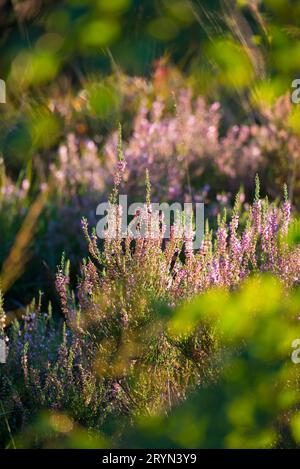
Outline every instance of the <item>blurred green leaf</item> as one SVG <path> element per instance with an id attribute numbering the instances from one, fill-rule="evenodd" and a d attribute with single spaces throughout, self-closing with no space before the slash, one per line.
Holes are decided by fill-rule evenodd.
<path id="1" fill-rule="evenodd" d="M 117 39 L 120 33 L 120 24 L 114 19 L 105 18 L 93 21 L 86 24 L 82 29 L 80 35 L 80 41 L 81 45 L 85 48 L 92 47 L 101 47 L 109 45 Z"/>

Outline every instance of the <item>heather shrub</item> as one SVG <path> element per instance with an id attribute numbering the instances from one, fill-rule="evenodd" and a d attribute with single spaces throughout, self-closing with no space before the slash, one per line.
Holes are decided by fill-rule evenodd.
<path id="1" fill-rule="evenodd" d="M 201 320 L 194 329 L 175 336 L 169 331 L 169 322 L 174 310 L 187 300 L 187 318 L 193 319 L 193 298 L 217 287 L 229 292 L 237 289 L 249 275 L 265 271 L 274 274 L 285 287 L 290 289 L 300 282 L 299 246 L 288 243 L 287 237 L 290 221 L 290 204 L 287 198 L 279 207 L 259 197 L 259 180 L 257 182 L 255 202 L 248 209 L 243 226 L 239 227 L 240 209 L 240 197 L 236 202 L 231 219 L 227 221 L 224 214 L 218 218 L 218 229 L 214 234 L 208 227 L 199 251 L 194 252 L 191 245 L 194 233 L 181 232 L 178 223 L 172 226 L 170 240 L 163 241 L 164 222 L 163 218 L 158 232 L 149 231 L 148 237 L 131 238 L 129 233 L 124 239 L 121 235 L 112 236 L 108 228 L 102 247 L 98 246 L 96 233 L 90 234 L 86 219 L 82 222 L 84 234 L 88 244 L 89 256 L 82 264 L 76 290 L 71 287 L 69 262 L 63 259 L 56 277 L 56 285 L 65 319 L 62 326 L 52 320 L 51 308 L 43 315 L 40 301 L 29 306 L 22 323 L 14 322 L 9 333 L 10 352 L 1 377 L 2 399 L 11 415 L 10 423 L 14 430 L 26 427 L 35 412 L 45 409 L 65 413 L 80 425 L 109 434 L 117 441 L 121 441 L 126 428 L 137 417 L 168 414 L 174 406 L 185 400 L 191 391 L 217 382 L 223 363 L 216 358 L 227 345 L 212 318 Z M 154 217 L 148 193 L 144 208 L 138 215 L 151 230 Z M 121 159 L 115 177 L 111 203 L 115 202 L 126 163 Z M 113 216 L 117 228 L 120 221 L 120 211 L 117 204 Z M 120 422 L 116 430 L 115 421 Z"/>
<path id="2" fill-rule="evenodd" d="M 23 257 L 18 261 L 22 266 L 21 272 L 22 276 L 10 293 L 10 302 L 13 308 L 20 305 L 25 306 L 36 293 L 36 288 L 43 289 L 53 301 L 54 296 L 53 287 L 53 275 L 60 260 L 63 249 L 77 269 L 80 261 L 85 252 L 85 245 L 83 237 L 73 235 L 81 231 L 80 220 L 84 215 L 91 223 L 96 224 L 94 209 L 104 195 L 104 184 L 107 179 L 107 174 L 100 160 L 95 143 L 90 140 L 79 140 L 71 133 L 67 138 L 66 145 L 60 145 L 58 152 L 58 161 L 51 163 L 49 177 L 42 173 L 37 177 L 33 175 L 28 167 L 27 172 L 29 177 L 25 178 L 22 172 L 17 182 L 12 181 L 7 175 L 3 163 L 1 167 L 1 184 L 0 217 L 6 229 L 1 231 L 1 244 L 0 259 L 1 265 L 7 257 L 22 226 L 28 224 L 29 208 L 41 195 L 44 200 L 40 211 L 40 215 L 34 224 L 34 228 L 28 241 Z"/>
<path id="3" fill-rule="evenodd" d="M 9 337 L 9 353 L 7 362 L 1 370 L 1 400 L 9 417 L 10 427 L 14 430 L 25 430 L 39 411 L 46 409 L 52 411 L 66 413 L 80 425 L 99 431 L 112 422 L 119 421 L 117 436 L 124 431 L 135 415 L 151 415 L 166 411 L 185 397 L 188 388 L 204 382 L 211 373 L 209 352 L 214 346 L 213 335 L 201 327 L 196 337 L 178 343 L 169 341 L 165 331 L 158 307 L 152 309 L 152 318 L 146 318 L 138 314 L 134 324 L 126 326 L 117 314 L 106 318 L 104 309 L 100 328 L 100 317 L 95 321 L 90 320 L 86 310 L 85 325 L 82 325 L 80 307 L 77 311 L 77 322 L 73 323 L 69 320 L 62 327 L 54 323 L 50 311 L 46 314 L 42 314 L 39 306 L 32 304 L 20 325 L 17 321 L 11 326 Z M 9 441 L 5 422 L 1 422 L 2 441 Z M 60 274 L 57 282 L 61 292 Z M 101 309 L 100 302 L 95 308 Z"/>
<path id="4" fill-rule="evenodd" d="M 49 181 L 51 193 L 45 208 L 45 220 L 39 242 L 40 242 L 39 251 L 52 252 L 52 258 L 47 259 L 47 263 L 53 273 L 59 261 L 63 250 L 73 264 L 78 266 L 81 258 L 84 256 L 85 248 L 84 240 L 79 234 L 81 230 L 80 220 L 84 215 L 93 226 L 96 222 L 95 209 L 99 202 L 105 197 L 106 185 L 109 180 L 109 175 L 104 162 L 100 160 L 99 151 L 94 141 L 76 138 L 75 134 L 68 134 L 66 143 L 61 145 L 58 150 L 58 162 L 50 164 L 51 177 Z M 75 232 L 79 236 L 74 236 Z"/>
<path id="5" fill-rule="evenodd" d="M 222 136 L 220 128 L 222 115 L 220 103 L 216 102 L 210 106 L 202 96 L 195 98 L 191 89 L 173 89 L 173 93 L 165 96 L 158 95 L 153 102 L 144 100 L 141 105 L 134 121 L 132 134 L 124 149 L 127 162 L 127 171 L 125 175 L 127 182 L 127 193 L 137 193 L 140 197 L 143 189 L 143 175 L 147 167 L 151 174 L 154 200 L 176 200 L 191 196 L 201 198 L 212 186 L 213 194 L 222 186 L 224 190 L 238 190 L 240 185 L 252 181 L 261 162 L 261 155 L 258 146 L 251 140 L 250 135 L 246 127 L 239 128 L 238 126 L 229 129 L 227 135 Z M 115 159 L 117 138 L 113 136 L 107 143 L 104 149 L 106 157 L 110 159 Z"/>
<path id="6" fill-rule="evenodd" d="M 204 322 L 213 326 L 221 340 L 223 347 L 214 358 L 222 363 L 217 382 L 211 382 L 189 395 L 187 400 L 174 408 L 172 412 L 158 421 L 153 417 L 141 419 L 124 437 L 123 443 L 124 447 L 184 448 L 299 448 L 299 365 L 292 361 L 294 354 L 298 358 L 299 350 L 294 342 L 299 335 L 299 287 L 288 293 L 276 279 L 267 275 L 260 275 L 250 279 L 243 283 L 239 289 L 229 295 L 222 289 L 211 290 L 180 306 L 170 319 L 169 326 L 172 334 L 177 337 L 187 333 L 191 334 L 199 324 Z"/>
<path id="7" fill-rule="evenodd" d="M 242 197 L 249 203 L 255 173 L 260 172 L 262 187 L 272 200 L 278 199 L 284 181 L 288 182 L 290 200 L 297 206 L 298 202 L 298 149 L 299 138 L 293 122 L 293 110 L 288 97 L 282 97 L 272 106 L 260 110 L 256 124 L 250 115 L 242 125 L 233 125 L 234 118 L 228 118 L 227 110 L 219 103 L 208 104 L 204 97 L 194 95 L 190 88 L 184 88 L 183 77 L 170 80 L 159 86 L 156 71 L 152 80 L 133 79 L 123 76 L 119 79 L 123 99 L 124 115 L 135 116 L 131 131 L 130 122 L 125 125 L 124 151 L 127 163 L 124 175 L 124 190 L 131 200 L 142 200 L 145 169 L 149 168 L 151 175 L 153 201 L 184 200 L 203 201 L 207 203 L 207 215 L 214 226 L 214 219 L 220 207 L 226 206 L 230 214 L 233 206 L 233 194 L 243 187 Z M 42 155 L 37 155 L 33 160 L 33 167 L 28 165 L 26 175 L 21 172 L 18 183 L 7 176 L 2 176 L 0 216 L 5 218 L 6 230 L 1 233 L 1 262 L 6 258 L 29 207 L 37 197 L 38 192 L 49 191 L 45 205 L 39 219 L 35 225 L 35 235 L 28 247 L 31 259 L 30 263 L 10 296 L 16 300 L 24 305 L 36 294 L 33 284 L 44 291 L 54 301 L 53 279 L 55 270 L 63 250 L 77 269 L 84 254 L 85 247 L 82 237 L 76 235 L 80 232 L 80 219 L 85 216 L 92 226 L 96 223 L 95 207 L 107 197 L 107 188 L 113 179 L 113 174 L 116 161 L 117 135 L 113 134 L 105 143 L 105 131 L 101 136 L 89 121 L 84 124 L 85 130 L 80 129 L 76 123 L 88 113 L 88 104 L 84 98 L 89 88 L 85 89 L 79 96 L 66 96 L 50 97 L 49 106 L 57 111 L 69 130 L 74 119 L 75 133 L 68 133 L 65 139 L 43 160 Z M 170 75 L 176 73 L 166 69 Z"/>
<path id="8" fill-rule="evenodd" d="M 21 222 L 27 210 L 30 200 L 28 197 L 28 193 L 30 185 L 28 180 L 20 175 L 19 181 L 16 183 L 9 178 L 6 173 L 3 160 L 0 159 L 0 221 L 2 226 L 5 226 L 6 230 L 1 230 L 0 244 L 1 248 L 0 255 L 0 259 L 3 260 L 11 243 L 15 233 Z"/>
<path id="9" fill-rule="evenodd" d="M 273 105 L 266 105 L 261 109 L 257 109 L 257 118 L 255 122 L 252 116 L 246 116 L 245 123 L 233 124 L 226 114 L 226 110 L 218 101 L 210 105 L 203 96 L 194 96 L 192 89 L 182 88 L 178 85 L 173 85 L 172 93 L 158 93 L 153 99 L 145 96 L 134 119 L 132 132 L 124 148 L 127 164 L 125 176 L 126 182 L 126 193 L 142 197 L 145 169 L 150 169 L 153 187 L 153 199 L 164 200 L 192 199 L 212 202 L 222 193 L 229 192 L 229 199 L 243 186 L 249 201 L 254 177 L 257 172 L 261 173 L 264 190 L 273 201 L 279 196 L 284 183 L 288 182 L 291 200 L 298 205 L 299 193 L 298 182 L 299 176 L 299 135 L 294 123 L 296 118 L 288 95 L 278 98 Z M 104 148 L 106 159 L 114 162 L 116 157 L 117 137 L 116 132 L 108 140 Z"/>
<path id="10" fill-rule="evenodd" d="M 299 52 L 299 2 L 165 0 L 161 2 L 128 0 L 57 2 L 27 0 L 10 2 L 0 1 L 1 46 L 0 109 L 0 257 L 0 446 L 7 448 L 104 448 L 122 447 L 207 448 L 300 447 L 299 382 L 300 222 L 297 218 L 300 201 Z M 206 223 L 203 238 L 197 223 L 185 226 L 185 214 L 178 218 L 171 207 L 171 222 L 152 202 L 204 202 Z M 129 217 L 129 227 L 123 232 L 123 206 L 117 196 L 124 193 L 130 202 L 146 202 Z M 99 213 L 108 199 L 110 209 L 103 237 L 99 236 Z M 194 239 L 202 241 L 194 250 Z"/>

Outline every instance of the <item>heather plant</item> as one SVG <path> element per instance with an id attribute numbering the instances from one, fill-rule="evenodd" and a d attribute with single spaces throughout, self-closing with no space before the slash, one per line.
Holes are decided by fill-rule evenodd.
<path id="1" fill-rule="evenodd" d="M 280 371 L 284 363 L 289 360 L 288 350 L 296 332 L 298 296 L 297 290 L 292 296 L 282 297 L 282 285 L 258 279 L 234 294 L 212 290 L 179 306 L 174 316 L 170 308 L 152 302 L 148 320 L 136 309 L 136 317 L 130 318 L 118 313 L 120 298 L 111 288 L 109 298 L 102 299 L 86 278 L 87 270 L 90 278 L 95 278 L 95 268 L 86 265 L 84 288 L 80 283 L 82 293 L 78 294 L 80 307 L 76 306 L 74 295 L 68 295 L 68 265 L 64 260 L 57 276 L 57 287 L 61 295 L 62 307 L 68 319 L 63 327 L 54 326 L 50 310 L 43 316 L 40 311 L 40 303 L 33 304 L 24 318 L 24 325 L 14 324 L 10 334 L 11 351 L 1 379 L 2 399 L 12 427 L 22 427 L 25 440 L 19 439 L 19 445 L 46 445 L 54 430 L 72 435 L 74 427 L 81 425 L 108 433 L 112 444 L 119 443 L 132 445 L 128 424 L 137 416 L 143 416 L 141 432 L 133 437 L 137 446 L 142 445 L 150 438 L 158 444 L 157 431 L 151 416 L 167 413 L 159 438 L 164 446 L 240 446 L 271 446 L 279 444 L 289 435 L 287 428 L 290 424 L 297 442 L 297 414 L 292 413 L 286 422 L 281 413 L 294 408 L 297 378 L 289 369 L 286 374 Z M 186 396 L 185 385 L 191 390 L 191 375 L 196 379 L 193 386 L 201 389 L 201 402 L 212 403 L 216 399 L 221 402 L 224 412 L 228 406 L 229 418 L 218 425 L 213 439 L 206 433 L 190 432 L 191 428 L 205 420 L 209 426 L 219 421 L 207 415 L 197 396 L 189 398 L 187 404 L 173 411 Z M 39 427 L 27 427 L 33 409 L 49 409 L 49 429 L 44 436 Z M 262 395 L 264 400 L 264 417 L 245 427 L 234 417 L 241 407 L 250 414 L 261 408 Z M 249 386 L 242 377 L 238 382 L 232 379 L 232 367 L 238 367 L 254 379 L 256 402 L 248 401 Z M 186 422 L 185 437 L 177 431 L 174 423 L 179 417 Z M 65 430 L 54 424 L 52 419 L 74 423 Z M 278 313 L 279 304 L 289 311 L 289 319 Z M 265 401 L 272 392 L 272 413 Z M 281 383 L 276 389 L 276 407 L 273 390 L 277 379 Z M 279 345 L 277 354 L 272 352 L 272 343 Z M 243 362 L 237 350 L 245 350 Z M 145 284 L 141 294 L 146 304 Z M 26 441 L 28 432 L 36 436 Z M 245 401 L 240 401 L 241 392 L 245 394 Z M 215 319 L 223 317 L 220 325 Z M 271 362 L 265 362 L 265 353 Z"/>
<path id="2" fill-rule="evenodd" d="M 90 140 L 85 140 L 81 141 L 76 138 L 74 134 L 68 134 L 66 144 L 61 145 L 58 150 L 58 162 L 50 165 L 50 170 L 56 186 L 62 197 L 80 196 L 82 192 L 87 192 L 96 197 L 104 191 L 104 185 L 107 175 L 105 171 L 105 166 L 101 162 L 98 153 L 98 148 L 94 141 Z"/>
<path id="3" fill-rule="evenodd" d="M 265 184 L 268 188 L 268 192 L 272 198 L 277 196 L 278 187 L 281 185 L 283 180 L 288 183 L 290 198 L 297 207 L 299 206 L 299 173 L 300 169 L 299 162 L 299 142 L 298 111 L 292 104 L 289 94 L 287 93 L 276 100 L 273 106 L 265 106 L 261 111 L 261 125 L 255 125 L 251 127 L 251 132 L 258 145 L 263 155 L 265 163 L 264 174 Z M 273 186 L 270 182 L 273 181 Z"/>
<path id="4" fill-rule="evenodd" d="M 181 305 L 170 319 L 169 326 L 170 333 L 176 337 L 192 333 L 203 322 L 212 324 L 221 340 L 223 347 L 214 358 L 223 363 L 217 382 L 212 382 L 190 394 L 187 400 L 174 408 L 173 412 L 158 421 L 152 417 L 137 421 L 135 426 L 124 437 L 123 443 L 124 447 L 183 448 L 298 448 L 300 439 L 299 424 L 299 365 L 292 362 L 295 338 L 299 336 L 299 287 L 287 293 L 278 280 L 267 275 L 260 275 L 247 280 L 238 290 L 228 295 L 222 288 L 211 290 L 187 303 Z"/>
<path id="5" fill-rule="evenodd" d="M 145 171 L 148 167 L 151 174 L 153 200 L 180 200 L 205 201 L 208 206 L 207 214 L 212 221 L 221 207 L 225 205 L 231 214 L 234 194 L 243 186 L 242 196 L 248 204 L 255 172 L 260 172 L 262 187 L 273 201 L 278 198 L 284 181 L 288 182 L 290 199 L 297 207 L 298 201 L 298 148 L 299 139 L 295 125 L 294 112 L 288 96 L 280 98 L 273 107 L 267 106 L 259 112 L 256 124 L 250 115 L 245 124 L 235 125 L 229 122 L 227 111 L 217 102 L 209 105 L 205 98 L 194 96 L 191 89 L 185 88 L 182 79 L 169 78 L 161 83 L 158 79 L 158 66 L 152 80 L 130 79 L 123 76 L 119 79 L 124 101 L 124 114 L 129 108 L 131 114 L 138 107 L 131 133 L 130 122 L 126 124 L 124 151 L 126 162 L 124 190 L 131 200 L 142 197 Z M 84 215 L 93 226 L 96 222 L 95 207 L 107 197 L 107 188 L 112 180 L 116 159 L 117 135 L 112 135 L 102 149 L 100 143 L 105 137 L 86 125 L 84 133 L 76 123 L 76 106 L 80 108 L 80 116 L 89 110 L 85 96 L 89 89 L 87 84 L 80 97 L 50 98 L 49 106 L 57 111 L 63 120 L 74 122 L 75 133 L 70 132 L 51 155 L 52 163 L 48 164 L 48 156 L 43 163 L 40 155 L 33 159 L 33 168 L 29 165 L 25 176 L 22 172 L 17 183 L 2 172 L 1 181 L 1 216 L 5 221 L 6 230 L 1 233 L 1 260 L 6 257 L 30 205 L 39 191 L 51 190 L 37 226 L 35 241 L 30 248 L 32 262 L 19 283 L 25 303 L 35 294 L 32 287 L 34 281 L 53 298 L 53 273 L 63 250 L 77 268 L 85 250 L 83 239 L 73 234 L 80 232 L 80 220 Z M 165 74 L 176 75 L 174 71 L 165 66 Z"/>
<path id="6" fill-rule="evenodd" d="M 50 165 L 52 193 L 45 209 L 45 222 L 41 233 L 39 250 L 53 253 L 51 259 L 48 255 L 47 263 L 53 273 L 61 256 L 61 252 L 65 251 L 73 264 L 78 266 L 85 251 L 84 240 L 79 236 L 74 237 L 74 233 L 80 233 L 81 229 L 80 220 L 84 216 L 94 225 L 96 221 L 95 207 L 105 197 L 106 185 L 110 180 L 108 171 L 104 162 L 100 160 L 98 148 L 93 140 L 80 139 L 73 134 L 68 134 L 66 143 L 61 145 L 58 150 L 58 161 Z"/>
<path id="7" fill-rule="evenodd" d="M 6 173 L 3 159 L 0 159 L 0 209 L 1 225 L 6 227 L 6 229 L 1 231 L 1 252 L 0 257 L 2 260 L 13 238 L 14 231 L 16 230 L 25 214 L 29 204 L 30 204 L 30 200 L 28 194 L 30 187 L 30 182 L 21 173 L 18 181 L 16 183 L 9 178 Z"/>
<path id="8" fill-rule="evenodd" d="M 300 201 L 299 108 L 287 93 L 299 70 L 299 2 L 165 0 L 161 2 L 128 0 L 59 2 L 37 1 L 1 2 L 0 24 L 2 29 L 1 84 L 5 84 L 6 98 L 1 100 L 0 153 L 0 446 L 11 448 L 138 447 L 300 447 L 299 386 L 299 337 L 300 223 L 296 216 Z M 168 220 L 151 203 L 156 202 L 204 202 L 207 217 L 203 241 L 196 250 L 193 241 L 201 237 L 197 223 L 186 229 L 184 216 Z M 127 193 L 129 203 L 143 200 L 146 174 L 146 202 L 131 216 L 127 232 L 123 232 L 121 194 Z M 98 239 L 98 206 L 108 199 L 109 212 L 103 238 Z M 255 195 L 252 203 L 253 181 L 257 173 Z M 115 123 L 123 122 L 124 143 L 120 126 Z"/>
<path id="9" fill-rule="evenodd" d="M 147 167 L 151 174 L 154 200 L 179 200 L 177 199 L 212 200 L 219 195 L 221 186 L 223 192 L 229 192 L 229 199 L 244 185 L 248 199 L 256 172 L 261 174 L 264 187 L 269 196 L 273 199 L 277 198 L 285 181 L 289 184 L 290 196 L 294 202 L 298 203 L 298 181 L 299 169 L 298 160 L 299 136 L 294 124 L 296 118 L 288 94 L 277 99 L 273 105 L 267 105 L 261 110 L 257 109 L 258 117 L 255 122 L 250 115 L 245 124 L 228 124 L 228 118 L 220 103 L 216 102 L 209 105 L 203 96 L 194 97 L 191 89 L 181 88 L 176 84 L 172 91 L 172 95 L 159 92 L 152 101 L 146 95 L 142 102 L 134 120 L 132 132 L 124 149 L 127 162 L 127 169 L 125 174 L 127 193 L 141 196 L 143 189 L 143 175 Z M 105 158 L 111 161 L 115 160 L 117 141 L 117 134 L 113 134 L 104 147 Z"/>
<path id="10" fill-rule="evenodd" d="M 70 264 L 63 259 L 56 278 L 56 285 L 65 319 L 60 327 L 52 318 L 51 307 L 45 315 L 41 309 L 41 301 L 32 303 L 21 323 L 15 322 L 10 331 L 10 352 L 1 379 L 5 408 L 11 413 L 10 424 L 14 429 L 27 426 L 33 409 L 50 409 L 56 412 L 64 412 L 81 425 L 105 432 L 116 419 L 120 419 L 120 426 L 114 437 L 120 438 L 126 426 L 137 416 L 168 414 L 174 406 L 185 400 L 190 390 L 204 386 L 218 379 L 221 365 L 215 358 L 222 345 L 221 337 L 210 322 L 202 321 L 192 334 L 185 334 L 175 337 L 169 334 L 167 323 L 174 307 L 214 288 L 224 288 L 229 292 L 238 288 L 251 273 L 268 272 L 276 275 L 284 286 L 290 288 L 300 283 L 299 246 L 288 242 L 287 238 L 291 215 L 286 188 L 284 202 L 280 207 L 260 198 L 258 177 L 254 203 L 248 210 L 244 227 L 239 227 L 240 209 L 240 196 L 236 201 L 231 219 L 227 222 L 225 213 L 218 218 L 218 228 L 214 235 L 208 227 L 199 251 L 194 252 L 191 243 L 194 233 L 181 231 L 180 222 L 172 226 L 170 240 L 163 240 L 165 225 L 162 218 L 159 231 L 152 232 L 154 214 L 151 210 L 149 180 L 146 202 L 142 211 L 135 215 L 143 218 L 149 231 L 146 237 L 131 238 L 129 233 L 124 239 L 118 229 L 121 214 L 116 201 L 126 163 L 120 146 L 119 151 L 120 159 L 114 179 L 114 188 L 109 202 L 117 209 L 112 212 L 116 228 L 114 237 L 108 227 L 103 246 L 98 246 L 96 232 L 90 234 L 87 221 L 83 220 L 82 224 L 89 251 L 89 258 L 83 261 L 76 291 L 71 288 Z"/>
<path id="11" fill-rule="evenodd" d="M 172 98 L 169 93 L 159 94 L 151 104 L 151 93 L 143 85 L 141 94 L 144 98 L 134 122 L 132 135 L 124 146 L 126 165 L 123 176 L 123 188 L 131 199 L 142 195 L 145 170 L 150 168 L 153 200 L 191 200 L 212 202 L 215 196 L 215 203 L 209 203 L 208 217 L 215 216 L 220 206 L 226 206 L 231 214 L 233 193 L 243 185 L 246 191 L 239 194 L 248 201 L 255 173 L 260 170 L 263 187 L 273 200 L 278 198 L 284 180 L 289 181 L 289 196 L 297 205 L 298 137 L 289 125 L 292 108 L 287 96 L 280 98 L 272 108 L 264 108 L 261 124 L 231 126 L 224 135 L 222 120 L 224 116 L 220 103 L 208 105 L 202 97 L 194 98 L 191 90 L 178 88 L 178 83 L 174 81 L 175 90 Z M 74 238 L 73 234 L 80 231 L 79 219 L 83 216 L 95 225 L 95 207 L 107 194 L 107 186 L 114 178 L 113 172 L 116 162 L 117 136 L 113 136 L 104 147 L 104 158 L 99 156 L 99 150 L 94 141 L 69 134 L 66 143 L 59 146 L 57 163 L 49 166 L 55 185 L 55 192 L 47 207 L 47 220 L 40 243 L 37 244 L 37 249 L 54 253 L 46 262 L 53 272 L 63 249 L 77 266 L 84 252 L 84 245 L 80 237 Z M 141 86 L 136 79 L 131 84 L 130 90 L 125 90 L 128 95 Z M 271 158 L 274 163 L 271 172 L 269 162 Z M 148 87 L 153 91 L 154 85 L 149 82 Z M 42 190 L 46 183 L 41 183 Z"/>
<path id="12" fill-rule="evenodd" d="M 227 135 L 221 136 L 220 125 L 222 116 L 220 103 L 216 102 L 209 106 L 203 97 L 193 98 L 192 89 L 175 89 L 172 94 L 173 98 L 158 95 L 152 104 L 148 105 L 147 100 L 142 103 L 134 121 L 133 132 L 124 150 L 127 162 L 127 185 L 129 193 L 135 192 L 141 194 L 143 175 L 147 167 L 151 174 L 154 198 L 159 200 L 163 199 L 174 200 L 180 198 L 205 195 L 207 188 L 227 178 L 235 181 L 235 188 L 241 184 L 253 179 L 261 160 L 259 147 L 250 138 L 246 127 L 229 129 Z M 107 158 L 111 159 L 115 158 L 116 138 L 112 137 L 107 143 L 104 150 Z"/>
<path id="13" fill-rule="evenodd" d="M 21 173 L 16 183 L 7 176 L 3 161 L 1 165 L 0 219 L 5 229 L 1 231 L 1 243 L 0 260 L 2 264 L 7 257 L 22 226 L 25 221 L 30 207 L 38 197 L 44 197 L 44 204 L 39 218 L 35 224 L 35 238 L 28 244 L 26 259 L 22 260 L 23 266 L 22 277 L 12 292 L 12 307 L 23 306 L 32 299 L 36 292 L 33 288 L 33 283 L 38 287 L 43 289 L 53 300 L 52 285 L 52 276 L 61 257 L 61 253 L 64 249 L 76 267 L 85 253 L 85 244 L 80 236 L 74 238 L 74 233 L 81 232 L 80 220 L 84 215 L 92 223 L 96 222 L 94 208 L 104 195 L 104 184 L 108 176 L 103 164 L 101 163 L 95 143 L 90 140 L 80 140 L 70 133 L 65 144 L 60 146 L 58 152 L 58 161 L 51 164 L 49 176 L 45 176 L 41 170 L 39 175 L 33 175 L 29 165 L 27 169 L 27 178 Z"/>
<path id="14" fill-rule="evenodd" d="M 212 339 L 209 334 L 202 331 L 198 339 L 190 340 L 185 347 L 190 354 L 195 348 L 195 356 L 193 361 L 183 354 L 177 346 L 170 344 L 166 337 L 161 323 L 154 317 L 148 321 L 138 317 L 134 326 L 124 324 L 118 316 L 101 320 L 104 327 L 100 330 L 98 321 L 94 323 L 88 318 L 84 327 L 78 309 L 76 318 L 69 319 L 62 327 L 53 321 L 50 308 L 47 314 L 41 314 L 40 304 L 31 304 L 21 324 L 15 321 L 10 330 L 10 346 L 7 363 L 1 369 L 1 399 L 6 412 L 9 416 L 10 429 L 24 431 L 38 412 L 47 409 L 52 412 L 66 413 L 80 425 L 96 430 L 105 430 L 105 425 L 111 421 L 119 420 L 117 437 L 132 420 L 133 416 L 163 412 L 185 397 L 188 386 L 209 374 L 209 367 L 200 368 L 200 362 L 209 364 L 208 350 L 211 346 Z M 60 271 L 57 278 L 57 285 L 62 297 L 62 308 L 66 312 L 64 296 L 66 286 Z M 5 422 L 1 422 L 2 441 L 9 440 Z M 203 349 L 197 358 L 197 352 L 200 343 L 200 336 Z"/>

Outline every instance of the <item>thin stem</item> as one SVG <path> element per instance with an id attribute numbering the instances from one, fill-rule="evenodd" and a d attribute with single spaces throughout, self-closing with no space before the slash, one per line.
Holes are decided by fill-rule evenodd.
<path id="1" fill-rule="evenodd" d="M 8 420 L 6 416 L 6 413 L 1 399 L 0 398 L 0 403 L 2 412 L 1 416 L 2 414 L 4 417 L 5 422 L 9 433 L 13 448 L 16 449 L 17 449 L 15 443 L 11 430 Z"/>

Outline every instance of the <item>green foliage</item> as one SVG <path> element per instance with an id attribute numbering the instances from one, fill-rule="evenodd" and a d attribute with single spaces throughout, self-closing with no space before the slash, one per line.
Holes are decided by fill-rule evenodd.
<path id="1" fill-rule="evenodd" d="M 286 296 L 280 284 L 272 278 L 262 276 L 249 280 L 239 291 L 229 294 L 219 291 L 210 291 L 178 309 L 169 323 L 173 335 L 191 334 L 197 325 L 205 323 L 209 325 L 221 339 L 220 349 L 213 359 L 222 365 L 218 381 L 209 384 L 190 396 L 184 404 L 180 405 L 166 418 L 143 419 L 137 422 L 137 431 L 133 431 L 130 437 L 125 439 L 126 445 L 139 447 L 216 448 L 265 448 L 297 445 L 299 441 L 299 418 L 297 409 L 299 404 L 299 368 L 291 360 L 292 342 L 300 333 L 297 316 L 299 307 L 300 290 Z"/>

